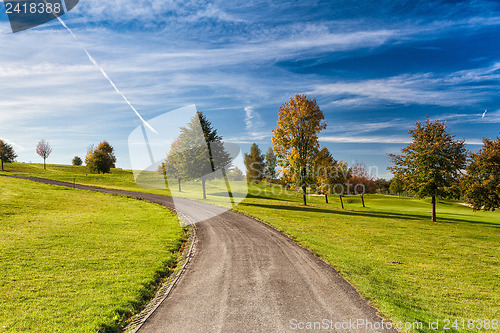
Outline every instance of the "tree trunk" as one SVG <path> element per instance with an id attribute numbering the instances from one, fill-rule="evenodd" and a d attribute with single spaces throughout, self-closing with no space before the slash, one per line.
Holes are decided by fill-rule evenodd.
<path id="1" fill-rule="evenodd" d="M 303 197 L 303 205 L 305 205 L 306 207 L 307 203 L 307 197 L 306 199 L 307 192 L 307 188 L 304 184 L 302 187 Z"/>
<path id="2" fill-rule="evenodd" d="M 328 196 L 329 195 L 325 194 L 325 200 L 327 204 L 329 203 L 328 200 Z"/>
<path id="3" fill-rule="evenodd" d="M 365 208 L 364 197 L 362 194 L 361 197 L 363 208 Z"/>
<path id="4" fill-rule="evenodd" d="M 435 222 L 437 221 L 436 214 L 436 197 L 434 194 L 432 197 L 432 221 Z"/>
<path id="5" fill-rule="evenodd" d="M 340 198 L 341 208 L 344 209 L 343 200 L 342 199 L 342 195 L 340 195 L 339 198 Z"/>
<path id="6" fill-rule="evenodd" d="M 178 178 L 178 192 L 182 192 L 181 189 L 181 178 Z"/>
<path id="7" fill-rule="evenodd" d="M 222 168 L 222 171 L 223 177 L 225 181 L 227 193 L 228 193 L 232 207 L 236 206 L 235 205 L 235 204 L 232 192 L 229 181 L 228 177 L 224 168 Z"/>
<path id="8" fill-rule="evenodd" d="M 2 158 L 1 163 L 1 170 L 4 171 L 4 162 Z"/>
<path id="9" fill-rule="evenodd" d="M 206 199 L 206 194 L 205 183 L 205 179 L 202 179 L 202 183 L 203 195 L 203 199 Z"/>
<path id="10" fill-rule="evenodd" d="M 46 160 L 44 157 L 44 170 L 46 170 Z"/>

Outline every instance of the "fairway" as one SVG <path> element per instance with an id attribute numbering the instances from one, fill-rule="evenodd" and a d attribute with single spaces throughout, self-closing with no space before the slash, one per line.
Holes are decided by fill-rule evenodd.
<path id="1" fill-rule="evenodd" d="M 0 329 L 15 332 L 77 332 L 116 331 L 127 313 L 135 311 L 150 296 L 159 279 L 170 271 L 178 259 L 178 252 L 185 234 L 175 215 L 165 208 L 152 204 L 125 197 L 50 186 L 23 180 L 0 177 L 0 273 Z"/>

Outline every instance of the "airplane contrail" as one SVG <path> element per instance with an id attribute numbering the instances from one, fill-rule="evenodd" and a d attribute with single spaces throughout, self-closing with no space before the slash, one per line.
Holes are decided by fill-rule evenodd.
<path id="1" fill-rule="evenodd" d="M 144 125 L 150 129 L 150 130 L 156 134 L 158 134 L 158 132 L 143 118 L 132 104 L 122 92 L 118 88 L 110 77 L 91 55 L 83 44 L 81 43 L 73 32 L 65 23 L 59 16 L 56 16 L 62 26 L 68 30 L 75 40 L 81 47 L 84 51 L 92 63 L 100 70 L 103 75 L 109 82 L 115 90 L 125 101 L 131 108 Z"/>

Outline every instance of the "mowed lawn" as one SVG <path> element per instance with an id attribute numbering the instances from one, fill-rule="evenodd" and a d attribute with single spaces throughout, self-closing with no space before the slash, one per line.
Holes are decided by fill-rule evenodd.
<path id="1" fill-rule="evenodd" d="M 424 324 L 422 330 L 401 330 L 411 332 L 500 332 L 500 329 L 467 329 L 468 321 L 463 329 L 461 320 L 500 320 L 500 212 L 474 212 L 469 208 L 452 201 L 440 201 L 437 206 L 438 223 L 430 222 L 430 200 L 418 200 L 413 198 L 378 195 L 365 195 L 366 208 L 362 207 L 360 197 L 350 196 L 344 198 L 345 210 L 340 209 L 339 197 L 331 196 L 329 204 L 325 204 L 324 197 L 310 196 L 308 206 L 301 206 L 301 197 L 276 185 L 271 188 L 260 185 L 251 185 L 248 197 L 235 210 L 266 222 L 287 234 L 298 243 L 308 248 L 335 268 L 393 323 L 404 322 L 420 322 Z M 80 183 L 167 194 L 169 190 L 147 189 L 136 186 L 132 173 L 125 170 L 113 170 L 112 174 L 100 175 L 87 174 L 85 167 L 59 166 L 49 166 L 46 172 L 40 164 L 15 164 L 7 165 L 9 175 L 16 173 L 69 181 L 73 178 Z M 222 181 L 217 180 L 207 182 L 208 203 L 223 204 L 220 194 L 226 189 Z M 201 196 L 199 185 L 183 186 L 185 197 L 199 200 Z M 245 186 L 236 183 L 235 189 L 237 198 L 244 195 Z M 439 329 L 428 329 L 428 321 L 440 320 Z M 451 327 L 455 319 L 459 320 L 459 328 Z M 444 329 L 445 320 L 450 320 L 449 329 Z"/>
<path id="2" fill-rule="evenodd" d="M 139 307 L 152 292 L 154 284 L 175 264 L 185 233 L 174 214 L 162 207 L 130 198 L 50 186 L 23 180 L 0 177 L 0 331 L 15 332 L 79 332 L 116 331 L 125 313 Z"/>
<path id="3" fill-rule="evenodd" d="M 344 198 L 345 210 L 340 209 L 339 197 L 330 197 L 330 204 L 325 204 L 324 197 L 310 197 L 308 206 L 301 206 L 301 197 L 292 192 L 276 195 L 260 186 L 253 186 L 249 197 L 236 210 L 266 222 L 292 237 L 296 242 L 308 248 L 335 268 L 381 311 L 382 315 L 394 322 L 424 322 L 424 330 L 405 330 L 415 332 L 437 332 L 427 327 L 429 320 L 440 320 L 439 332 L 473 332 L 484 331 L 477 329 L 455 329 L 449 325 L 450 330 L 444 330 L 444 320 L 467 319 L 500 320 L 500 212 L 475 212 L 454 202 L 442 201 L 437 205 L 438 223 L 430 221 L 430 200 L 419 200 L 405 197 L 374 195 L 365 195 L 366 208 L 362 207 L 360 198 L 356 195 Z M 274 192 L 279 194 L 280 188 L 276 185 Z M 484 332 L 500 332 L 490 328 Z"/>

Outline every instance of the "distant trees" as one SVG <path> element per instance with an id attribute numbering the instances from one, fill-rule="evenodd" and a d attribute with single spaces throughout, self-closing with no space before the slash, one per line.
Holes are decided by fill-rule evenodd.
<path id="1" fill-rule="evenodd" d="M 109 173 L 111 168 L 115 168 L 116 158 L 114 154 L 114 148 L 106 141 L 102 141 L 96 149 L 92 146 L 88 149 L 86 157 L 85 162 L 90 172 L 105 173 Z"/>
<path id="2" fill-rule="evenodd" d="M 43 158 L 44 162 L 44 169 L 46 169 L 46 160 L 50 155 L 52 151 L 52 148 L 46 140 L 43 139 L 39 141 L 36 148 L 36 151 L 39 156 Z"/>
<path id="3" fill-rule="evenodd" d="M 453 135 L 447 131 L 446 124 L 437 120 L 433 121 L 428 119 L 424 125 L 417 121 L 415 128 L 408 132 L 412 137 L 412 142 L 406 147 L 402 149 L 402 154 L 398 155 L 393 154 L 389 154 L 394 165 L 388 168 L 397 177 L 401 180 L 406 190 L 410 191 L 418 197 L 432 196 L 432 221 L 436 221 L 436 197 L 452 197 L 456 196 L 456 186 L 461 170 L 465 169 L 466 157 L 464 145 L 464 140 L 455 140 Z"/>
<path id="4" fill-rule="evenodd" d="M 466 174 L 463 178 L 462 188 L 468 202 L 474 210 L 479 210 L 484 209 L 485 211 L 494 210 L 500 208 L 500 134 L 495 141 L 485 138 L 483 141 L 483 148 L 477 152 L 469 154 L 469 162 L 466 169 Z"/>
<path id="5" fill-rule="evenodd" d="M 383 178 L 377 178 L 375 181 L 377 191 L 382 194 L 388 194 L 390 193 L 390 189 L 391 181 L 387 180 Z"/>
<path id="6" fill-rule="evenodd" d="M 178 179 L 180 191 L 180 180 L 188 180 L 197 179 L 201 180 L 203 193 L 203 199 L 206 199 L 206 180 L 213 179 L 216 175 L 215 171 L 220 169 L 222 177 L 227 178 L 226 170 L 231 166 L 231 157 L 225 149 L 222 141 L 222 137 L 217 134 L 217 130 L 213 128 L 211 124 L 203 113 L 197 112 L 186 126 L 180 128 L 181 132 L 176 141 L 172 144 L 171 149 L 164 164 L 164 169 L 167 175 L 173 175 Z"/>
<path id="7" fill-rule="evenodd" d="M 311 99 L 304 95 L 295 95 L 289 102 L 282 105 L 278 112 L 278 118 L 277 127 L 273 132 L 272 140 L 278 163 L 283 169 L 283 176 L 289 180 L 296 182 L 297 186 L 302 188 L 303 200 L 303 204 L 307 205 L 307 183 L 314 181 L 314 175 L 308 171 L 315 163 L 319 149 L 318 135 L 320 131 L 326 128 L 326 124 L 323 113 L 320 109 L 315 99 Z"/>
<path id="8" fill-rule="evenodd" d="M 368 172 L 365 163 L 356 162 L 351 168 L 350 172 L 351 176 L 349 180 L 351 187 L 351 192 L 354 194 L 360 195 L 361 197 L 363 207 L 365 207 L 364 198 L 364 194 L 371 193 L 375 193 L 376 189 L 376 184 L 374 180 L 372 175 Z"/>
<path id="9" fill-rule="evenodd" d="M 242 171 L 236 166 L 229 172 L 228 177 L 231 179 L 235 181 L 241 181 L 245 179 L 245 177 Z"/>
<path id="10" fill-rule="evenodd" d="M 78 156 L 75 156 L 72 160 L 72 165 L 77 166 L 81 166 L 83 163 L 82 159 Z"/>
<path id="11" fill-rule="evenodd" d="M 17 156 L 12 146 L 4 141 L 0 140 L 0 154 L 1 166 L 1 170 L 4 171 L 4 163 L 10 163 L 14 162 Z"/>
<path id="12" fill-rule="evenodd" d="M 246 177 L 249 182 L 257 183 L 261 181 L 264 175 L 265 167 L 265 158 L 257 144 L 253 143 L 250 149 L 250 154 L 244 153 L 244 162 L 247 169 Z"/>

